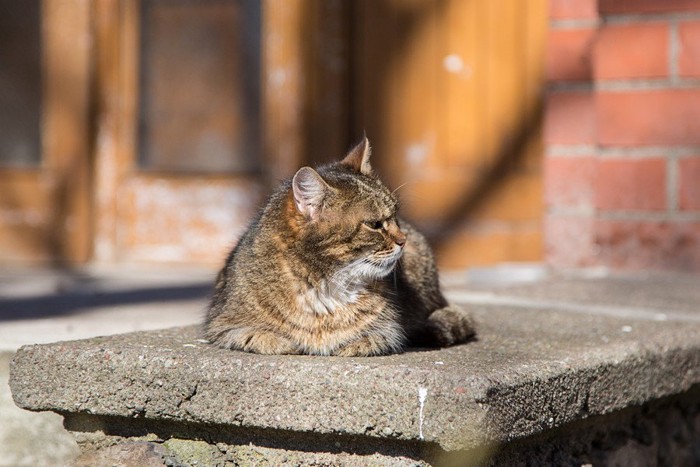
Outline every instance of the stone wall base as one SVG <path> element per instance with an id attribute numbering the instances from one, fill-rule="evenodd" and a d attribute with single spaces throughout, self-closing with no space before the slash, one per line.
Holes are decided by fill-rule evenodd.
<path id="1" fill-rule="evenodd" d="M 293 466 L 303 465 L 352 466 L 439 466 L 568 465 L 691 466 L 700 465 L 700 386 L 695 386 L 688 392 L 605 415 L 593 417 L 499 446 L 488 446 L 470 451 L 448 452 L 431 443 L 407 442 L 343 436 L 322 436 L 299 433 L 210 426 L 206 427 L 179 423 L 150 423 L 145 420 L 82 415 L 66 417 L 65 426 L 74 434 L 83 452 L 74 465 L 82 467 L 106 464 L 152 466 Z"/>

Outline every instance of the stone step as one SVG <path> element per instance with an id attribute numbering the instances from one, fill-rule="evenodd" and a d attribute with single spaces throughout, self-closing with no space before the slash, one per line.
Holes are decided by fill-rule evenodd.
<path id="1" fill-rule="evenodd" d="M 561 279 L 514 287 L 451 289 L 448 294 L 473 312 L 479 325 L 479 339 L 464 345 L 438 350 L 412 349 L 400 355 L 366 358 L 291 356 L 262 356 L 214 348 L 200 339 L 195 326 L 21 347 L 12 362 L 10 384 L 15 402 L 27 410 L 60 412 L 66 419 L 66 427 L 77 433 L 98 432 L 121 439 L 135 433 L 227 444 L 248 444 L 253 434 L 289 450 L 282 438 L 295 439 L 295 443 L 328 445 L 312 449 L 333 451 L 335 445 L 359 443 L 413 459 L 422 456 L 416 452 L 463 452 L 535 436 L 595 416 L 609 414 L 670 396 L 690 392 L 700 383 L 700 305 L 697 278 Z"/>

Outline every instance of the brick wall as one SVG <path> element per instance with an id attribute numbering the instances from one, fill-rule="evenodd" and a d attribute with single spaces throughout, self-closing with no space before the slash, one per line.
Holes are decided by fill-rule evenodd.
<path id="1" fill-rule="evenodd" d="M 618 269 L 664 269 L 700 272 L 700 0 L 550 0 L 550 24 L 546 70 L 548 86 L 545 126 L 545 196 L 547 211 L 545 220 L 546 252 L 548 262 L 556 267 L 607 266 Z"/>

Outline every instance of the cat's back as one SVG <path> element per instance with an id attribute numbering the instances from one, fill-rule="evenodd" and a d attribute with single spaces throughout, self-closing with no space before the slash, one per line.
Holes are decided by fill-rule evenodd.
<path id="1" fill-rule="evenodd" d="M 251 222 L 226 260 L 225 268 L 234 267 L 243 273 L 250 268 L 255 268 L 261 262 L 266 263 L 278 259 L 277 255 L 284 247 L 284 235 L 280 235 L 283 231 L 283 223 L 280 219 L 284 210 L 285 199 L 288 195 L 289 191 L 288 183 L 284 183 L 276 192 L 272 194 L 258 214 Z"/>
<path id="2" fill-rule="evenodd" d="M 286 261 L 282 246 L 282 240 L 278 234 L 280 228 L 278 219 L 288 187 L 283 185 L 268 200 L 265 206 L 251 222 L 230 253 L 218 275 L 208 315 L 210 319 L 222 313 L 235 311 L 244 312 L 245 308 L 256 302 L 255 295 L 274 293 L 274 284 L 280 271 Z"/>

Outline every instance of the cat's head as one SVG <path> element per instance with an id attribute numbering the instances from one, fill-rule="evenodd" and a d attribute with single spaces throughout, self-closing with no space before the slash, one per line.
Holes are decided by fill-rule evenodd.
<path id="1" fill-rule="evenodd" d="M 407 239 L 397 221 L 398 199 L 375 175 L 370 164 L 370 144 L 366 137 L 339 162 L 321 167 L 316 170 L 304 166 L 295 175 L 292 181 L 292 190 L 298 231 L 307 247 L 313 246 L 319 259 L 359 279 L 370 280 L 386 276 L 392 271 L 400 257 Z"/>

